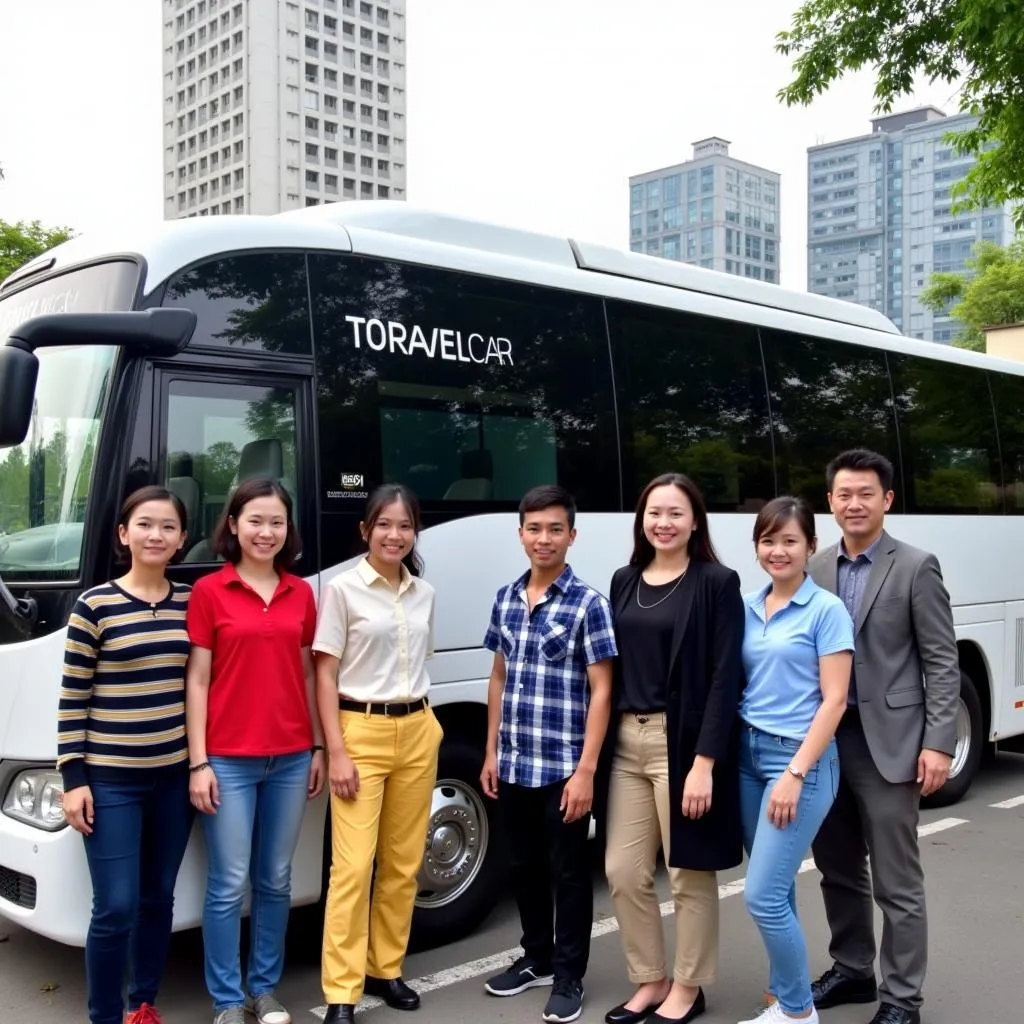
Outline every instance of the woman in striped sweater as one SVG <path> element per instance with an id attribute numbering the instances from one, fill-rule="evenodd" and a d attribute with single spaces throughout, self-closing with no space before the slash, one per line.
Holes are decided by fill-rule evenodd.
<path id="1" fill-rule="evenodd" d="M 127 1024 L 160 1024 L 154 1004 L 165 963 L 171 932 L 174 885 L 191 830 L 193 811 L 189 800 L 183 686 L 189 645 L 185 624 L 190 588 L 166 579 L 165 568 L 185 544 L 186 514 L 182 502 L 163 487 L 149 486 L 134 492 L 122 505 L 117 538 L 131 560 L 127 574 L 82 594 L 70 616 L 58 717 L 58 763 L 64 782 L 63 808 L 68 825 L 83 834 L 93 888 L 93 911 L 85 949 L 89 1018 L 92 1024 L 121 1024 L 124 1019 L 123 979 L 129 974 Z"/>

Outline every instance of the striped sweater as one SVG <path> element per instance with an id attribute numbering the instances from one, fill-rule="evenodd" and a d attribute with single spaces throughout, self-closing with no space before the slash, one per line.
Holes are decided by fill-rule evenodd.
<path id="1" fill-rule="evenodd" d="M 69 620 L 58 716 L 58 764 L 66 790 L 87 784 L 87 766 L 127 769 L 170 766 L 187 761 L 184 706 L 185 666 L 190 648 L 185 624 L 190 587 L 175 582 L 165 600 L 154 604 L 141 601 L 112 582 L 90 589 L 78 599 Z"/>

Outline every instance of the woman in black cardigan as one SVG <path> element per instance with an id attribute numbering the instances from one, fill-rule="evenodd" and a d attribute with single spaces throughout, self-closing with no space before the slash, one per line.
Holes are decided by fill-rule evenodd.
<path id="1" fill-rule="evenodd" d="M 607 1012 L 608 1024 L 635 1024 L 642 1020 L 683 1024 L 705 1012 L 703 985 L 714 981 L 717 967 L 718 925 L 717 871 L 738 865 L 742 859 L 737 760 L 737 710 L 742 688 L 741 650 L 745 615 L 736 573 L 720 564 L 710 539 L 704 500 L 692 480 L 680 474 L 665 474 L 647 484 L 636 509 L 633 557 L 613 577 L 610 595 L 620 655 L 615 664 L 612 718 L 602 758 L 596 811 L 604 825 L 607 874 L 631 980 L 638 987 L 631 999 Z M 671 979 L 667 976 L 661 919 L 653 883 L 658 848 L 665 849 L 675 906 L 676 954 Z"/>

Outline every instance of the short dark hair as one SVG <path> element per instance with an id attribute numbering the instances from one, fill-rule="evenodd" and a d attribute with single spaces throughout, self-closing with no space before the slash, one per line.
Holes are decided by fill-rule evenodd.
<path id="1" fill-rule="evenodd" d="M 773 534 L 791 521 L 796 521 L 811 548 L 815 546 L 817 540 L 815 518 L 812 508 L 805 498 L 792 496 L 780 496 L 768 502 L 759 512 L 756 518 L 753 530 L 753 541 L 756 546 L 762 538 Z"/>
<path id="2" fill-rule="evenodd" d="M 157 485 L 148 485 L 131 492 L 121 506 L 117 522 L 118 527 L 127 527 L 134 513 L 141 505 L 153 501 L 165 501 L 170 503 L 175 510 L 183 533 L 187 531 L 187 512 L 185 504 L 180 497 L 165 487 Z M 118 556 L 127 558 L 128 552 L 117 534 L 115 538 L 115 549 Z M 173 558 L 179 557 L 177 552 Z"/>
<path id="3" fill-rule="evenodd" d="M 694 519 L 694 528 L 687 544 L 688 554 L 693 560 L 718 564 L 719 560 L 711 540 L 706 507 L 702 494 L 696 484 L 687 476 L 681 473 L 669 472 L 658 476 L 649 482 L 640 495 L 636 508 L 633 528 L 634 546 L 629 562 L 631 566 L 643 569 L 654 559 L 655 551 L 644 531 L 644 515 L 651 492 L 658 487 L 672 485 L 686 495 L 691 505 Z"/>
<path id="4" fill-rule="evenodd" d="M 564 487 L 556 484 L 536 486 L 528 491 L 522 498 L 518 509 L 520 526 L 524 524 L 526 513 L 538 512 L 551 507 L 561 507 L 565 509 L 570 529 L 574 528 L 577 509 L 575 499 Z"/>
<path id="5" fill-rule="evenodd" d="M 865 448 L 853 448 L 845 451 L 836 456 L 826 467 L 827 492 L 832 492 L 836 475 L 840 470 L 871 471 L 876 472 L 884 493 L 893 489 L 894 473 L 893 463 L 885 456 Z"/>
<path id="6" fill-rule="evenodd" d="M 416 494 L 408 487 L 399 483 L 386 483 L 378 486 L 371 494 L 367 501 L 362 523 L 367 532 L 371 532 L 384 509 L 396 501 L 401 501 L 405 507 L 412 522 L 414 533 L 418 536 L 422 529 L 422 522 L 420 506 Z M 411 575 L 417 577 L 422 576 L 424 567 L 422 559 L 413 543 L 413 549 L 401 560 Z"/>
<path id="7" fill-rule="evenodd" d="M 287 532 L 283 548 L 275 555 L 274 564 L 276 568 L 286 568 L 294 563 L 301 550 L 301 542 L 294 520 L 292 499 L 286 488 L 277 480 L 263 477 L 252 477 L 240 483 L 232 495 L 214 530 L 211 541 L 212 551 L 234 565 L 241 560 L 242 551 L 237 536 L 231 531 L 229 521 L 238 520 L 247 504 L 260 497 L 277 497 L 286 508 Z"/>

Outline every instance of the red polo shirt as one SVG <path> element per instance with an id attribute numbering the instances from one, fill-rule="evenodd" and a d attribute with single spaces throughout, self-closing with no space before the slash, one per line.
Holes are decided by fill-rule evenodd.
<path id="1" fill-rule="evenodd" d="M 202 578 L 194 585 L 186 622 L 191 643 L 213 652 L 207 716 L 207 754 L 219 756 L 265 756 L 293 753 L 311 748 L 313 737 L 301 655 L 302 648 L 311 646 L 315 634 L 316 612 L 312 587 L 299 577 L 283 572 L 269 605 L 241 578 L 230 562 L 217 572 Z"/>

